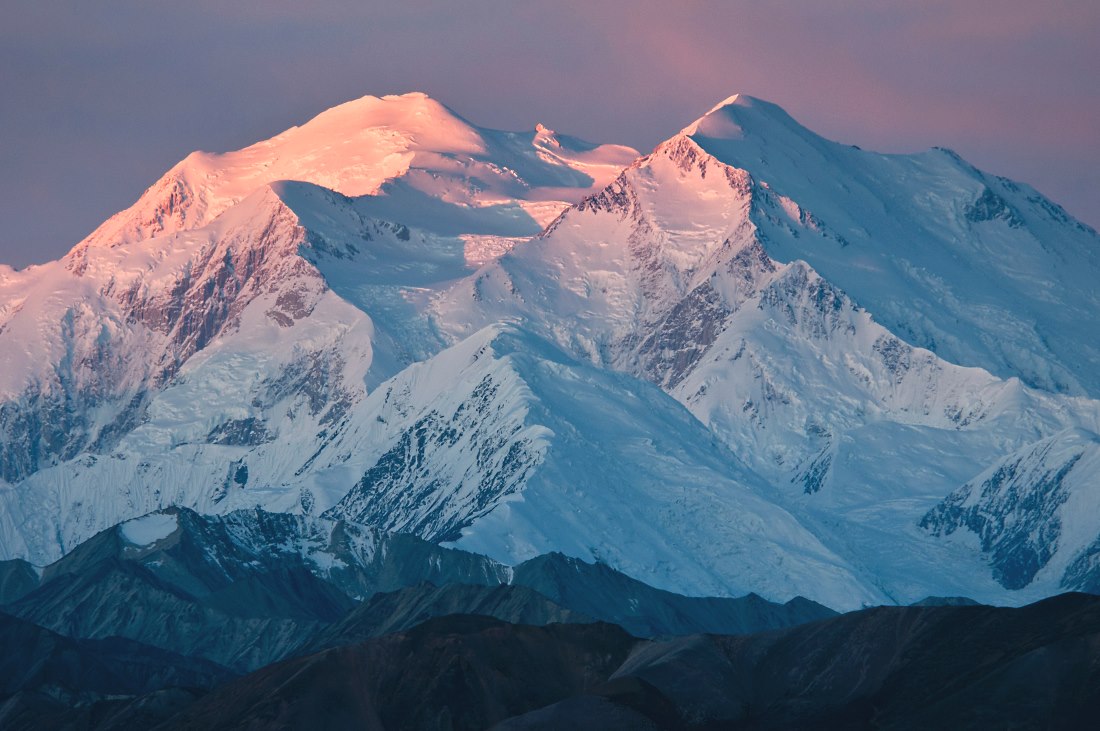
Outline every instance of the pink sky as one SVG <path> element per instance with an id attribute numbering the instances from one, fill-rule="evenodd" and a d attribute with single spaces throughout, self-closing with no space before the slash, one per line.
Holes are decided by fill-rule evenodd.
<path id="1" fill-rule="evenodd" d="M 172 5 L 113 0 L 106 3 L 26 3 L 6 10 L 0 33 L 0 261 L 20 266 L 59 256 L 107 216 L 129 204 L 153 180 L 192 149 L 231 150 L 273 134 L 341 101 L 363 95 L 422 89 L 481 126 L 529 130 L 537 122 L 592 140 L 622 142 L 647 150 L 729 95 L 741 91 L 775 101 L 806 125 L 829 138 L 884 151 L 915 151 L 934 145 L 950 147 L 984 169 L 1031 183 L 1084 221 L 1100 227 L 1100 4 L 1094 0 L 900 1 L 603 0 L 599 2 L 475 0 L 391 3 L 324 0 L 307 4 L 282 0 L 224 3 L 205 0 Z"/>

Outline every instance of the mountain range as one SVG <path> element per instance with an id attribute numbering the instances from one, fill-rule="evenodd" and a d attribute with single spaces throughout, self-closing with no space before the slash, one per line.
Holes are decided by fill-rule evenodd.
<path id="1" fill-rule="evenodd" d="M 0 563 L 3 574 L 19 577 L 0 604 L 8 614 L 70 638 L 93 640 L 122 638 L 183 656 L 199 658 L 235 672 L 250 671 L 295 654 L 409 628 L 431 617 L 453 614 L 481 614 L 520 624 L 611 622 L 640 637 L 667 637 L 703 632 L 741 634 L 791 626 L 836 615 L 834 611 L 801 597 L 780 605 L 751 594 L 741 598 L 688 597 L 656 589 L 612 569 L 559 554 L 548 554 L 511 568 L 477 554 L 444 548 L 407 534 L 380 533 L 352 523 L 253 510 L 206 517 L 184 508 L 171 508 L 132 520 L 101 532 L 38 573 L 20 560 Z"/>
<path id="2" fill-rule="evenodd" d="M 0 705 L 4 728 L 191 729 L 195 728 L 456 729 L 653 729 L 1010 727 L 1019 728 L 1087 728 L 1098 710 L 1096 654 L 1100 599 L 1091 595 L 1067 594 L 1018 609 L 975 606 L 877 607 L 790 628 L 746 636 L 694 635 L 658 641 L 640 640 L 608 623 L 513 624 L 491 616 L 454 614 L 427 620 L 406 630 L 344 644 L 295 657 L 228 681 L 208 664 L 184 660 L 118 641 L 107 649 L 139 666 L 152 655 L 160 662 L 160 677 L 101 675 L 91 682 L 80 671 L 94 647 L 88 640 L 63 656 L 27 652 L 25 642 L 13 646 L 15 662 L 36 661 L 37 674 L 12 674 L 12 686 L 23 688 Z M 106 699 L 85 688 L 83 704 L 57 695 L 57 683 L 73 679 L 115 692 Z M 0 616 L 0 632 L 16 631 L 22 640 L 32 639 L 31 626 Z M 172 686 L 144 693 L 141 688 L 175 680 L 194 683 L 189 689 Z"/>
<path id="3" fill-rule="evenodd" d="M 654 589 L 697 597 L 757 596 L 782 604 L 800 596 L 838 610 L 953 595 L 1009 606 L 1100 585 L 1100 237 L 1032 188 L 976 169 L 948 150 L 889 156 L 823 140 L 770 102 L 734 95 L 642 157 L 624 146 L 591 144 L 544 128 L 512 133 L 479 128 L 423 94 L 353 100 L 266 141 L 226 154 L 193 153 L 57 262 L 0 274 L 0 557 L 54 568 L 109 549 L 160 544 L 196 515 L 220 516 L 211 530 L 234 532 L 234 516 L 263 514 L 293 541 L 265 543 L 304 602 L 286 606 L 252 659 L 222 657 L 219 662 L 248 668 L 282 651 L 281 638 L 336 619 L 367 574 L 345 574 L 337 595 L 310 589 L 317 552 L 341 526 L 340 565 L 392 534 L 421 540 L 424 553 L 454 549 L 479 555 L 496 571 L 555 554 L 613 569 Z M 248 571 L 185 586 L 208 613 L 264 595 L 231 597 Z M 65 593 L 100 579 L 131 587 L 150 579 L 128 565 L 84 570 Z M 27 587 L 26 565 L 10 564 L 12 587 Z M 63 622 L 45 599 L 36 621 Z"/>

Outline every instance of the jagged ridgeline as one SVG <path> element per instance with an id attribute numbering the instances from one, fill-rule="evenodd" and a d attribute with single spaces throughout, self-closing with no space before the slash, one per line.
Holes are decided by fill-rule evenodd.
<path id="1" fill-rule="evenodd" d="M 1027 186 L 982 172 L 947 150 L 888 156 L 826 141 L 766 101 L 733 96 L 644 156 L 623 146 L 592 144 L 540 127 L 519 133 L 479 128 L 423 94 L 357 99 L 243 151 L 190 155 L 56 263 L 0 274 L 0 555 L 54 567 L 84 552 L 112 526 L 173 506 L 228 518 L 258 508 L 304 526 L 341 525 L 358 537 L 407 533 L 438 549 L 459 548 L 507 568 L 553 552 L 612 569 L 656 589 L 698 597 L 758 596 L 781 604 L 801 596 L 839 610 L 946 595 L 1015 605 L 1071 589 L 1095 590 L 1100 563 L 1100 324 L 1100 236 Z M 342 616 L 364 575 L 317 574 L 302 543 L 267 543 L 289 566 L 275 585 L 233 574 L 190 587 L 178 616 L 212 617 L 297 586 L 251 658 L 218 658 L 236 668 L 281 653 L 298 628 Z M 561 603 L 562 609 L 660 634 L 660 614 L 628 620 Z M 138 594 L 146 577 L 111 570 L 101 579 Z M 31 578 L 14 563 L 3 591 L 20 594 Z M 450 606 L 453 596 L 398 600 L 399 606 Z M 44 622 L 74 596 L 61 592 L 34 617 Z"/>
<path id="2" fill-rule="evenodd" d="M 0 563 L 0 633 L 6 649 L 0 675 L 0 721 L 4 728 L 80 727 L 85 728 L 395 727 L 484 728 L 705 728 L 755 724 L 770 727 L 969 725 L 1080 726 L 1097 711 L 1095 643 L 1100 626 L 1100 597 L 1070 593 L 1019 609 L 993 608 L 959 597 L 930 597 L 911 607 L 880 607 L 841 615 L 804 598 L 777 605 L 752 594 L 740 599 L 688 597 L 655 589 L 601 564 L 549 553 L 513 567 L 406 535 L 379 533 L 354 523 L 251 510 L 210 517 L 175 507 L 134 519 L 101 532 L 40 573 L 20 560 Z"/>
<path id="3" fill-rule="evenodd" d="M 199 658 L 236 672 L 246 672 L 287 657 L 410 628 L 431 617 L 452 614 L 479 614 L 521 624 L 615 622 L 639 637 L 662 637 L 702 632 L 743 633 L 786 627 L 836 615 L 832 610 L 801 597 L 780 605 L 753 595 L 741 598 L 695 598 L 656 589 L 607 567 L 552 553 L 511 568 L 474 553 L 444 548 L 411 535 L 384 533 L 354 523 L 252 510 L 207 517 L 187 509 L 171 508 L 128 521 L 98 534 L 40 572 L 19 560 L 0 563 L 2 611 L 70 637 L 101 641 L 119 637 L 183 656 Z"/>

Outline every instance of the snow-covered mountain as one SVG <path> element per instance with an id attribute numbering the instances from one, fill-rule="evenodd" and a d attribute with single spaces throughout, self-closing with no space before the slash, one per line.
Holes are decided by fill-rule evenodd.
<path id="1" fill-rule="evenodd" d="M 606 563 L 661 588 L 696 594 L 806 596 L 838 608 L 948 594 L 1011 603 L 1094 583 L 1100 516 L 1088 509 L 1100 488 L 1094 453 L 1100 426 L 1099 236 L 1028 187 L 980 172 L 945 150 L 907 156 L 871 153 L 823 140 L 765 101 L 734 96 L 642 158 L 623 146 L 595 146 L 545 130 L 511 134 L 477 128 L 422 94 L 351 101 L 274 138 L 234 153 L 190 156 L 58 262 L 0 275 L 0 549 L 45 564 L 107 526 L 174 504 L 217 514 L 248 507 L 346 519 L 474 550 L 511 565 L 551 550 Z"/>
<path id="2" fill-rule="evenodd" d="M 1097 232 L 1073 219 L 1031 187 L 979 171 L 949 150 L 935 149 L 918 155 L 882 155 L 827 141 L 805 129 L 774 104 L 736 95 L 684 130 L 682 135 L 707 155 L 752 175 L 757 209 L 753 218 L 774 257 L 783 261 L 802 259 L 871 312 L 881 324 L 912 345 L 927 347 L 950 362 L 984 368 L 1001 377 L 1017 376 L 1030 385 L 1053 391 L 1100 396 L 1100 377 L 1092 366 L 1100 355 L 1097 324 L 1089 314 L 1100 306 L 1096 275 L 1100 268 Z"/>
<path id="3" fill-rule="evenodd" d="M 628 148 L 590 145 L 540 128 L 528 134 L 475 129 L 423 94 L 352 101 L 266 143 L 222 156 L 193 155 L 172 170 L 131 208 L 112 218 L 59 262 L 3 274 L 0 290 L 0 478 L 16 487 L 0 520 L 17 536 L 13 552 L 48 560 L 92 533 L 130 515 L 176 503 L 212 509 L 229 486 L 264 484 L 286 490 L 317 446 L 366 392 L 403 367 L 444 347 L 410 304 L 540 229 L 540 222 L 606 179 L 637 154 Z M 373 192 L 359 201 L 307 182 L 277 180 L 309 161 L 310 177 L 353 192 Z M 182 175 L 188 181 L 186 197 L 163 193 Z M 72 527 L 66 532 L 47 527 L 58 515 Z M 250 450 L 263 452 L 244 463 L 239 456 Z M 88 481 L 110 487 L 102 497 Z M 102 458 L 94 479 L 84 472 Z"/>
<path id="4" fill-rule="evenodd" d="M 304 369 L 346 331 L 355 331 L 360 341 L 342 356 L 356 390 L 375 359 L 376 382 L 426 353 L 399 333 L 381 348 L 371 346 L 373 320 L 329 292 L 353 287 L 355 303 L 378 302 L 375 317 L 385 320 L 407 295 L 472 272 L 474 267 L 541 229 L 543 223 L 594 185 L 601 185 L 637 154 L 628 148 L 592 145 L 539 128 L 527 134 L 476 129 L 430 98 L 414 94 L 400 97 L 368 97 L 337 107 L 268 141 L 226 155 L 193 154 L 173 168 L 130 208 L 111 218 L 60 261 L 20 272 L 0 271 L 0 434 L 0 478 L 13 483 L 52 463 L 71 459 L 84 449 L 103 454 L 145 417 L 149 396 L 177 377 L 182 365 L 217 339 L 217 352 L 246 350 L 269 362 L 275 342 L 298 351 L 274 370 Z M 331 261 L 328 282 L 301 249 Z M 339 193 L 372 195 L 358 208 Z M 292 323 L 310 318 L 310 326 L 290 334 Z M 232 387 L 234 378 L 218 375 L 219 388 Z M 307 207 L 308 231 L 295 208 Z M 355 269 L 344 264 L 363 250 Z M 344 367 L 331 363 L 323 368 L 334 373 Z M 234 348 L 223 345 L 236 335 Z"/>
<path id="5" fill-rule="evenodd" d="M 965 212 L 971 194 L 986 176 L 937 151 L 916 157 L 875 155 L 829 143 L 798 126 L 772 104 L 735 96 L 631 166 L 604 190 L 565 212 L 535 240 L 510 252 L 437 298 L 436 317 L 454 338 L 466 337 L 467 329 L 504 318 L 519 318 L 581 358 L 654 382 L 684 404 L 757 473 L 779 488 L 777 499 L 850 563 L 871 573 L 882 589 L 899 601 L 916 599 L 915 587 L 935 585 L 996 602 L 1009 585 L 942 553 L 948 547 L 931 543 L 917 516 L 1006 455 L 1066 429 L 1100 432 L 1099 402 L 1027 386 L 1022 380 L 1038 373 L 1025 362 L 954 348 L 950 343 L 1008 343 L 1009 333 L 1019 339 L 1007 352 L 1024 353 L 1029 329 L 1044 305 L 1025 298 L 1003 272 L 1030 243 L 1058 252 L 1045 267 L 1032 272 L 1046 291 L 1058 291 L 1061 304 L 1033 326 L 1068 335 L 1065 372 L 1089 373 L 1100 331 L 1094 317 L 1100 236 L 1074 223 L 1044 237 L 1053 204 L 1013 199 L 1035 224 L 1004 231 L 959 217 L 949 220 L 922 218 L 919 202 L 934 198 Z M 880 182 L 876 190 L 926 228 L 908 228 L 906 236 L 942 250 L 931 262 L 917 243 L 902 245 L 894 228 L 882 227 L 880 240 L 844 228 L 842 236 L 823 226 L 870 205 L 845 197 L 871 168 Z M 940 309 L 960 311 L 943 318 L 935 351 L 913 345 L 884 326 L 877 311 L 911 316 L 940 294 L 900 280 L 879 290 L 885 271 L 927 272 L 959 286 Z M 799 177 L 845 180 L 831 200 L 815 189 L 813 210 L 775 191 L 800 186 Z M 983 277 L 1006 281 L 995 311 L 982 291 L 961 284 L 979 270 L 978 251 L 985 251 Z M 850 255 L 842 289 L 813 265 Z M 1062 575 L 1050 572 L 1027 586 L 1032 593 L 1048 593 L 1062 586 Z M 1018 228 L 1023 243 L 994 250 L 983 241 Z M 1086 547 L 1079 537 L 1046 547 L 1068 560 Z M 1059 338 L 1042 336 L 1043 348 L 1032 353 L 1038 363 L 1060 362 L 1047 346 Z M 1100 491 L 1100 473 L 1083 469 L 1080 491 Z M 1100 522 L 1090 517 L 1088 532 L 1090 542 L 1100 533 Z M 947 357 L 980 362 L 985 368 L 955 365 Z M 899 331 L 912 335 L 915 321 L 894 323 Z M 794 155 L 797 164 L 778 165 L 781 155 Z M 929 166 L 922 176 L 902 172 Z M 990 370 L 1017 374 L 1001 379 Z M 1062 264 L 1080 253 L 1074 267 Z M 900 548 L 883 553 L 885 542 Z"/>

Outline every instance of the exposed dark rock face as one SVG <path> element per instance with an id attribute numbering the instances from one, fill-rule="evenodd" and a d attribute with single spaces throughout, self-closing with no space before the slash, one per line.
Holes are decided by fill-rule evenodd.
<path id="1" fill-rule="evenodd" d="M 1017 589 L 1026 587 L 1057 551 L 1062 530 L 1060 511 L 1068 496 L 1065 482 L 1081 458 L 1085 447 L 1074 448 L 1067 452 L 1060 450 L 1059 437 L 1041 441 L 1037 446 L 1010 456 L 985 476 L 958 489 L 923 517 L 919 525 L 937 535 L 948 535 L 963 527 L 977 534 L 993 570 L 994 578 L 1008 589 Z M 1069 582 L 1075 587 L 1086 586 L 1084 566 L 1088 563 L 1087 551 L 1067 573 L 1063 583 Z"/>
<path id="2" fill-rule="evenodd" d="M 731 314 L 722 298 L 709 282 L 704 282 L 675 305 L 672 310 L 644 340 L 637 351 L 643 362 L 646 377 L 663 388 L 675 388 L 688 375 L 724 328 L 726 318 Z"/>
<path id="3" fill-rule="evenodd" d="M 343 383 L 341 375 L 345 364 L 342 356 L 335 349 L 305 353 L 288 364 L 278 377 L 264 381 L 262 394 L 254 400 L 253 407 L 268 408 L 285 399 L 294 399 L 303 402 L 310 416 L 320 416 L 320 425 L 331 426 L 340 422 L 354 403 L 355 395 Z"/>
<path id="4" fill-rule="evenodd" d="M 832 611 L 801 598 L 779 606 L 752 595 L 740 599 L 690 598 L 655 589 L 606 567 L 552 553 L 510 569 L 479 555 L 443 548 L 407 534 L 378 534 L 355 524 L 246 510 L 222 516 L 202 516 L 183 508 L 151 514 L 172 521 L 170 532 L 147 545 L 134 545 L 126 536 L 127 524 L 102 532 L 45 569 L 40 583 L 35 569 L 20 561 L 2 566 L 10 575 L 9 612 L 70 636 L 96 638 L 121 636 L 176 652 L 203 657 L 244 672 L 296 652 L 307 638 L 328 631 L 329 645 L 346 632 L 358 639 L 409 627 L 432 616 L 456 613 L 484 614 L 519 623 L 611 621 L 641 636 L 665 636 L 699 632 L 743 633 L 792 625 L 834 615 Z M 353 610 L 354 599 L 372 600 Z"/>
<path id="5" fill-rule="evenodd" d="M 72 459 L 83 451 L 106 453 L 115 447 L 124 436 L 142 423 L 151 395 L 168 383 L 186 361 L 222 333 L 235 328 L 244 309 L 263 293 L 278 293 L 273 314 L 287 327 L 308 314 L 327 287 L 317 270 L 297 252 L 305 237 L 292 213 L 281 204 L 272 204 L 265 221 L 255 221 L 240 229 L 226 231 L 198 249 L 172 281 L 151 283 L 142 277 L 108 280 L 96 297 L 74 304 L 57 324 L 57 339 L 66 354 L 26 388 L 24 395 L 0 403 L 0 478 L 15 483 L 46 467 Z M 210 433 L 211 444 L 257 444 L 267 440 L 265 432 L 232 423 Z M 328 379 L 319 382 L 326 394 L 340 389 Z M 86 250 L 73 250 L 73 262 L 93 255 Z M 143 355 L 138 363 L 134 357 L 135 350 Z M 156 232 L 157 222 L 146 222 Z"/>
<path id="6" fill-rule="evenodd" d="M 263 420 L 257 417 L 250 417 L 243 419 L 238 419 L 227 421 L 214 427 L 207 436 L 207 442 L 211 444 L 239 446 L 257 446 L 271 441 L 273 436 L 268 430 Z"/>
<path id="7" fill-rule="evenodd" d="M 875 341 L 872 348 L 880 357 L 888 373 L 892 375 L 895 385 L 902 382 L 912 366 L 913 348 L 896 337 L 884 335 Z"/>
<path id="8" fill-rule="evenodd" d="M 802 262 L 795 262 L 783 276 L 766 287 L 761 293 L 759 308 L 769 309 L 814 339 L 825 339 L 838 330 L 854 334 L 854 327 L 847 315 L 854 307 L 844 293 L 815 274 Z"/>
<path id="9" fill-rule="evenodd" d="M 775 261 L 769 256 L 761 243 L 757 233 L 749 243 L 741 247 L 734 256 L 730 258 L 725 271 L 737 285 L 743 297 L 747 298 L 757 291 L 757 284 L 762 277 L 776 272 L 778 268 Z"/>
<path id="10" fill-rule="evenodd" d="M 42 469 L 76 457 L 85 449 L 107 450 L 117 443 L 117 438 L 140 423 L 146 399 L 142 390 L 131 394 L 128 389 L 118 389 L 108 375 L 118 365 L 97 358 L 80 366 L 95 375 L 72 373 L 73 363 L 68 360 L 58 365 L 45 384 L 29 388 L 20 398 L 0 403 L 0 478 L 15 483 Z M 97 409 L 111 412 L 112 417 L 99 427 L 92 420 Z"/>
<path id="11" fill-rule="evenodd" d="M 816 456 L 805 470 L 792 481 L 797 480 L 802 483 L 804 494 L 812 494 L 820 491 L 827 482 L 832 461 L 832 453 L 828 447 Z"/>
<path id="12" fill-rule="evenodd" d="M 495 507 L 501 499 L 519 490 L 529 472 L 542 458 L 529 440 L 520 435 L 523 423 L 499 414 L 502 408 L 498 395 L 501 385 L 487 374 L 452 413 L 428 412 L 403 431 L 395 442 L 336 505 L 324 514 L 326 518 L 347 520 L 374 526 L 382 530 L 414 534 L 431 541 L 440 542 L 459 539 L 463 528 Z M 473 469 L 461 474 L 455 474 L 456 453 L 467 449 L 473 458 Z M 452 486 L 449 477 L 463 484 Z"/>
<path id="13" fill-rule="evenodd" d="M 1095 540 L 1072 561 L 1064 573 L 1062 581 L 1062 587 L 1068 590 L 1085 592 L 1095 594 L 1100 594 L 1100 536 Z"/>
<path id="14" fill-rule="evenodd" d="M 261 557 L 244 542 L 233 540 L 233 521 L 205 518 L 185 509 L 164 512 L 178 522 L 174 532 L 148 546 L 132 545 L 118 526 L 99 534 L 44 570 L 41 585 L 8 607 L 15 614 L 70 636 L 93 638 L 121 636 L 162 648 L 204 658 L 242 670 L 256 668 L 286 654 L 306 636 L 343 615 L 353 604 L 350 598 L 331 583 L 316 577 L 302 561 L 284 561 L 276 551 Z M 252 525 L 253 530 L 279 532 L 283 541 L 295 536 L 289 529 L 293 516 L 272 519 L 268 525 Z"/>
<path id="15" fill-rule="evenodd" d="M 379 592 L 389 592 L 426 582 L 439 586 L 452 583 L 486 586 L 494 586 L 507 581 L 508 568 L 481 555 L 441 547 L 408 534 L 384 534 L 370 561 L 364 561 L 361 566 L 336 567 L 330 574 L 330 579 L 356 599 L 365 599 Z M 341 529 L 348 530 L 341 525 L 333 534 L 338 537 Z"/>
<path id="16" fill-rule="evenodd" d="M 987 221 L 1001 220 L 1013 228 L 1020 228 L 1025 225 L 1015 210 L 1000 196 L 988 187 L 984 187 L 979 197 L 969 206 L 965 210 L 965 218 L 972 223 L 979 223 Z"/>
<path id="17" fill-rule="evenodd" d="M 0 721 L 4 728 L 64 727 L 81 728 L 348 728 L 513 729 L 777 728 L 1078 727 L 1100 711 L 1100 597 L 1069 593 L 1020 609 L 987 608 L 959 598 L 930 598 L 912 607 L 883 607 L 842 615 L 800 598 L 779 606 L 752 595 L 739 599 L 690 598 L 655 589 L 605 567 L 551 553 L 507 570 L 481 557 L 440 548 L 411 536 L 379 536 L 350 524 L 251 511 L 213 518 L 173 509 L 103 532 L 42 572 L 12 561 L 0 568 L 12 578 L 10 611 L 83 639 L 72 639 L 14 617 L 0 614 Z M 295 656 L 231 681 L 231 675 L 288 655 Z M 370 597 L 354 606 L 351 591 Z M 323 549 L 325 558 L 312 563 L 308 557 Z"/>
<path id="18" fill-rule="evenodd" d="M 42 572 L 13 561 L 0 567 L 11 578 L 12 611 L 54 630 L 0 614 L 0 640 L 7 651 L 0 666 L 0 721 L 4 728 L 64 727 L 83 728 L 356 728 L 503 729 L 774 728 L 1078 727 L 1100 710 L 1100 596 L 1065 594 L 1021 609 L 987 608 L 959 598 L 931 598 L 911 607 L 883 607 L 842 615 L 800 598 L 779 606 L 752 595 L 739 599 L 689 598 L 654 589 L 606 567 L 551 553 L 507 570 L 479 556 L 443 549 L 411 536 L 380 536 L 350 524 L 254 511 L 214 517 L 173 509 L 103 532 Z M 230 675 L 295 655 L 234 681 Z M 370 598 L 357 606 L 348 596 L 354 591 Z M 308 559 L 323 548 L 325 560 Z"/>
<path id="19" fill-rule="evenodd" d="M 642 215 L 637 196 L 628 178 L 624 173 L 598 193 L 593 194 L 582 199 L 576 206 L 576 211 L 593 213 L 606 212 L 615 213 L 637 220 Z M 552 233 L 556 223 L 560 222 L 560 218 L 542 232 L 541 237 L 547 237 Z"/>
<path id="20" fill-rule="evenodd" d="M 131 322 L 140 323 L 152 330 L 165 334 L 175 346 L 173 356 L 181 363 L 208 344 L 226 325 L 231 325 L 249 303 L 262 292 L 274 289 L 278 279 L 289 280 L 304 276 L 317 280 L 313 296 L 325 288 L 320 276 L 306 260 L 296 256 L 298 246 L 305 240 L 293 214 L 281 204 L 271 206 L 269 218 L 258 227 L 227 231 L 222 238 L 200 249 L 171 285 L 162 289 L 152 289 L 141 279 L 125 290 L 105 292 L 114 296 Z M 303 311 L 310 308 L 300 303 L 295 309 Z"/>

